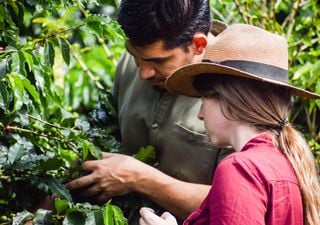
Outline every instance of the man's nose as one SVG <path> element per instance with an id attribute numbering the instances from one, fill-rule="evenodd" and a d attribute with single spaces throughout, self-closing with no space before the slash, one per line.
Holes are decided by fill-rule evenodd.
<path id="1" fill-rule="evenodd" d="M 139 65 L 139 74 L 141 79 L 146 80 L 151 78 L 155 76 L 156 75 L 156 71 L 155 70 L 150 64 L 151 63 L 145 62 L 140 62 Z"/>

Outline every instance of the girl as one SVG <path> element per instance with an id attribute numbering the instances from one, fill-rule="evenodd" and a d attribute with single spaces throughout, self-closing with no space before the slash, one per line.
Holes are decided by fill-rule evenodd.
<path id="1" fill-rule="evenodd" d="M 213 179 L 212 188 L 200 207 L 185 220 L 184 224 L 217 225 L 215 224 L 234 225 L 266 224 L 271 225 L 320 225 L 320 187 L 314 158 L 304 138 L 288 121 L 290 111 L 291 97 L 294 95 L 320 99 L 320 95 L 306 91 L 288 84 L 288 64 L 286 40 L 282 37 L 253 26 L 241 24 L 234 24 L 217 36 L 214 43 L 207 49 L 202 63 L 189 65 L 179 69 L 166 80 L 166 88 L 173 93 L 180 94 L 202 98 L 202 105 L 198 115 L 199 119 L 203 120 L 212 143 L 218 147 L 232 146 L 236 152 L 230 155 L 219 164 Z M 170 213 L 165 213 L 160 217 L 154 214 L 151 209 L 143 208 L 139 211 L 141 215 L 140 224 L 147 225 L 176 224 L 174 217 Z"/>

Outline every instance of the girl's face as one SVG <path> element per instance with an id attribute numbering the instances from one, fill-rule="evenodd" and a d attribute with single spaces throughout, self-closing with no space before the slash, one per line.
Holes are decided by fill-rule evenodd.
<path id="1" fill-rule="evenodd" d="M 220 103 L 218 99 L 213 97 L 207 98 L 209 97 L 202 97 L 202 104 L 198 116 L 199 119 L 204 121 L 204 125 L 210 138 L 212 143 L 217 147 L 223 147 L 231 145 L 230 140 L 231 135 L 234 130 L 234 121 L 227 119 L 223 114 L 221 108 Z"/>

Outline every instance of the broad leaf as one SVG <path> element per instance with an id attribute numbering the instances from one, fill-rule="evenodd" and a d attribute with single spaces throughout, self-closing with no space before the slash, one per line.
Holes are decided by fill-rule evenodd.
<path id="1" fill-rule="evenodd" d="M 20 159 L 23 155 L 27 154 L 27 150 L 19 143 L 15 143 L 15 144 L 10 146 L 9 148 L 8 157 L 8 161 L 11 163 L 9 164 L 13 164 Z"/>
<path id="2" fill-rule="evenodd" d="M 47 41 L 45 45 L 44 52 L 45 63 L 49 65 L 51 67 L 53 66 L 54 62 L 55 53 L 54 50 L 52 43 L 49 41 Z"/>
<path id="3" fill-rule="evenodd" d="M 65 39 L 61 38 L 60 37 L 59 41 L 62 54 L 64 60 L 67 65 L 71 64 L 70 63 L 70 47 L 68 43 Z"/>
<path id="4" fill-rule="evenodd" d="M 69 201 L 72 201 L 72 198 L 70 193 L 69 190 L 64 187 L 65 186 L 61 184 L 58 180 L 50 179 L 46 181 L 47 185 L 48 185 L 52 192 L 56 193 L 64 197 Z"/>
<path id="5" fill-rule="evenodd" d="M 85 223 L 86 217 L 84 213 L 78 211 L 77 213 L 77 211 L 73 211 L 73 212 L 67 214 L 65 218 L 64 219 L 62 224 L 65 225 L 85 225 Z"/>
<path id="6" fill-rule="evenodd" d="M 51 225 L 52 223 L 53 212 L 51 210 L 39 209 L 38 209 L 33 220 L 33 225 Z"/>
<path id="7" fill-rule="evenodd" d="M 22 211 L 24 212 L 17 213 L 16 216 L 14 216 L 13 220 L 12 225 L 25 225 L 25 223 L 33 218 L 33 214 L 27 211 Z"/>

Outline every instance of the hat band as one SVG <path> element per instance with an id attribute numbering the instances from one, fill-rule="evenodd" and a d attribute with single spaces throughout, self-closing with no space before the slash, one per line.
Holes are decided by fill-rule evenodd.
<path id="1" fill-rule="evenodd" d="M 250 61 L 236 60 L 228 60 L 219 62 L 210 60 L 209 59 L 205 59 L 201 62 L 207 62 L 221 65 L 230 67 L 258 76 L 287 83 L 289 82 L 288 77 L 288 70 L 283 69 L 279 67 L 267 64 L 254 62 Z"/>

